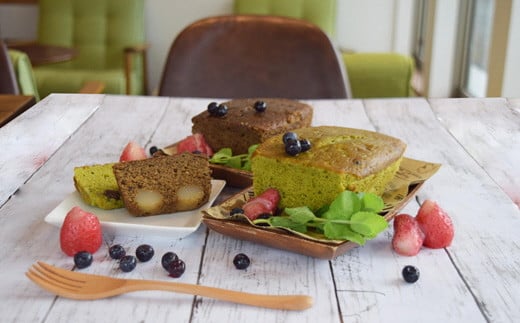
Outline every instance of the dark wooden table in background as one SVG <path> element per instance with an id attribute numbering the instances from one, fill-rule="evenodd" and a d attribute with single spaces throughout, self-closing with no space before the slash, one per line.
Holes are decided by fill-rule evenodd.
<path id="1" fill-rule="evenodd" d="M 15 95 L 0 95 L 0 128 L 35 104 L 35 99 L 33 96 Z"/>
<path id="2" fill-rule="evenodd" d="M 34 42 L 26 42 L 10 41 L 6 41 L 8 48 L 18 50 L 23 52 L 27 54 L 33 66 L 37 66 L 52 63 L 62 62 L 70 60 L 76 56 L 77 52 L 75 49 L 67 47 L 41 44 Z"/>

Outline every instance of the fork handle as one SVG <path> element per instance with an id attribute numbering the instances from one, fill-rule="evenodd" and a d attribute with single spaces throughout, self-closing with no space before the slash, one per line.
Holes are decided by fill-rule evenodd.
<path id="1" fill-rule="evenodd" d="M 305 295 L 278 295 L 256 294 L 200 285 L 172 282 L 145 280 L 139 280 L 127 279 L 122 287 L 122 292 L 129 292 L 143 290 L 155 290 L 170 291 L 212 298 L 242 304 L 275 309 L 296 310 L 303 310 L 313 306 L 313 301 L 312 297 Z"/>

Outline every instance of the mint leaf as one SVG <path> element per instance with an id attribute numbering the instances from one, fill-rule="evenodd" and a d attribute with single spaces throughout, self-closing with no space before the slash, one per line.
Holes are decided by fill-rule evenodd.
<path id="1" fill-rule="evenodd" d="M 250 157 L 259 145 L 260 144 L 254 144 L 256 145 L 251 145 L 248 149 L 248 153 L 249 157 Z"/>
<path id="2" fill-rule="evenodd" d="M 251 170 L 250 160 L 253 153 L 258 146 L 258 144 L 248 147 L 248 154 L 241 154 L 233 156 L 231 148 L 223 148 L 216 152 L 209 160 L 210 163 L 224 165 L 233 168 L 247 170 Z"/>
<path id="3" fill-rule="evenodd" d="M 361 209 L 365 211 L 371 211 L 377 213 L 381 212 L 382 209 L 383 211 L 384 206 L 384 202 L 381 197 L 378 196 L 372 193 L 360 193 L 361 205 Z"/>
<path id="4" fill-rule="evenodd" d="M 269 218 L 269 222 L 271 226 L 278 227 L 280 227 L 290 229 L 299 232 L 303 233 L 307 232 L 307 227 L 305 224 L 297 223 L 293 221 L 288 217 L 282 216 L 274 216 Z"/>
<path id="5" fill-rule="evenodd" d="M 218 151 L 219 152 L 214 153 L 210 160 L 208 160 L 212 163 L 219 164 L 226 164 L 231 157 L 232 155 L 232 150 L 229 148 L 223 148 Z"/>
<path id="6" fill-rule="evenodd" d="M 344 191 L 337 196 L 332 203 L 321 208 L 314 214 L 309 207 L 305 206 L 284 209 L 284 215 L 280 216 L 274 216 L 267 219 L 257 220 L 262 222 L 254 222 L 260 224 L 268 224 L 274 227 L 280 227 L 303 233 L 320 233 L 324 235 L 326 239 L 339 240 L 350 240 L 362 246 L 369 239 L 373 238 L 388 227 L 388 223 L 385 219 L 377 213 L 384 207 L 384 203 L 379 196 L 372 194 L 355 193 L 350 191 Z"/>
<path id="7" fill-rule="evenodd" d="M 365 238 L 360 234 L 351 230 L 349 225 L 345 224 L 336 224 L 329 222 L 324 225 L 324 233 L 326 237 L 330 239 L 341 240 L 349 240 L 362 245 L 366 242 Z"/>
<path id="8" fill-rule="evenodd" d="M 330 205 L 328 210 L 324 213 L 322 217 L 328 219 L 343 219 L 348 220 L 354 213 L 359 211 L 361 207 L 361 203 L 356 193 L 349 191 L 344 191 L 338 195 Z"/>
<path id="9" fill-rule="evenodd" d="M 228 166 L 234 168 L 240 169 L 242 165 L 242 162 L 240 156 L 234 156 L 230 158 L 229 157 L 228 163 L 227 161 L 226 166 Z"/>
<path id="10" fill-rule="evenodd" d="M 290 216 L 289 217 L 293 222 L 301 224 L 305 224 L 315 219 L 316 218 L 312 211 L 308 208 L 308 207 L 305 206 L 301 207 L 291 208 L 287 208 L 283 211 Z"/>
<path id="11" fill-rule="evenodd" d="M 356 212 L 351 218 L 351 228 L 355 231 L 371 238 L 376 236 L 388 227 L 388 222 L 381 216 L 375 213 L 369 212 Z"/>

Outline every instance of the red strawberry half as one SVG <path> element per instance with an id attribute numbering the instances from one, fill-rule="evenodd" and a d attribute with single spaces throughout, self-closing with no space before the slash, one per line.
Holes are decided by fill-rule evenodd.
<path id="1" fill-rule="evenodd" d="M 69 256 L 72 256 L 81 251 L 87 251 L 93 254 L 99 249 L 102 243 L 102 232 L 100 223 L 98 219 L 94 214 L 87 212 L 76 206 L 69 211 L 66 216 L 60 230 L 60 245 L 63 252 Z"/>
<path id="2" fill-rule="evenodd" d="M 416 217 L 416 220 L 422 230 L 425 234 L 424 246 L 434 249 L 448 247 L 451 243 L 454 236 L 454 229 L 452 221 L 448 214 L 435 202 L 431 200 L 425 200 L 421 206 Z"/>
<path id="3" fill-rule="evenodd" d="M 177 148 L 176 146 L 177 153 L 189 152 L 194 153 L 200 153 L 209 157 L 211 157 L 213 154 L 212 148 L 208 145 L 203 135 L 199 133 L 196 133 L 185 138 L 177 143 Z"/>
<path id="4" fill-rule="evenodd" d="M 255 220 L 259 216 L 265 213 L 272 214 L 276 211 L 280 199 L 280 195 L 277 189 L 269 188 L 258 196 L 253 198 L 247 202 L 243 206 L 244 214 L 251 220 Z"/>
<path id="5" fill-rule="evenodd" d="M 407 214 L 399 214 L 394 219 L 394 235 L 392 241 L 392 247 L 398 254 L 406 256 L 412 256 L 417 255 L 421 248 L 425 236 L 415 218 Z"/>
<path id="6" fill-rule="evenodd" d="M 134 141 L 130 141 L 124 148 L 119 160 L 121 162 L 136 160 L 140 160 L 148 158 L 146 154 L 145 149 Z"/>

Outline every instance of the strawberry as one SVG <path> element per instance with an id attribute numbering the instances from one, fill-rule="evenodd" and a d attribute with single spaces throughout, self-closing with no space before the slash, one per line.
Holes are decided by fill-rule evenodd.
<path id="1" fill-rule="evenodd" d="M 94 214 L 87 212 L 76 206 L 69 211 L 66 216 L 60 230 L 60 245 L 63 252 L 69 256 L 72 256 L 81 251 L 87 251 L 93 254 L 100 248 L 102 241 L 102 232 L 99 220 Z"/>
<path id="2" fill-rule="evenodd" d="M 130 141 L 124 148 L 119 160 L 121 162 L 136 160 L 140 160 L 148 158 L 146 154 L 145 149 L 135 142 L 134 141 Z"/>
<path id="3" fill-rule="evenodd" d="M 211 157 L 213 154 L 212 148 L 208 145 L 203 135 L 199 133 L 194 134 L 189 136 L 178 142 L 176 147 L 177 153 L 189 152 L 193 153 L 198 152 L 209 157 Z"/>
<path id="4" fill-rule="evenodd" d="M 449 246 L 453 240 L 454 234 L 454 228 L 450 217 L 435 201 L 429 200 L 425 200 L 421 206 L 416 217 L 418 223 L 425 235 L 424 246 L 432 249 L 443 248 Z"/>
<path id="5" fill-rule="evenodd" d="M 272 214 L 276 211 L 280 198 L 279 191 L 273 188 L 269 188 L 261 194 L 257 196 L 246 202 L 243 206 L 244 214 L 251 220 L 255 220 L 259 216 L 265 213 Z"/>
<path id="6" fill-rule="evenodd" d="M 414 217 L 407 214 L 400 214 L 395 217 L 393 225 L 394 227 L 394 235 L 392 239 L 392 247 L 398 254 L 406 256 L 412 256 L 417 255 L 421 248 L 425 236 Z"/>

